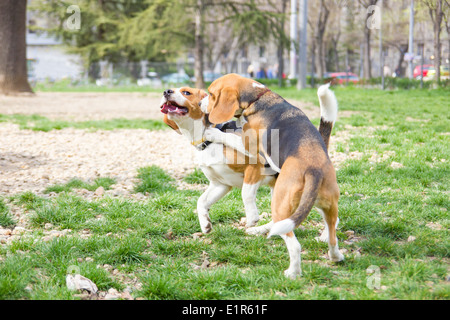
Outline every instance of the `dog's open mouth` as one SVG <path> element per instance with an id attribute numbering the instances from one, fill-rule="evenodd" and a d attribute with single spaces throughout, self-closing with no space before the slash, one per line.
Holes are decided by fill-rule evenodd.
<path id="1" fill-rule="evenodd" d="M 188 112 L 188 108 L 179 106 L 175 102 L 171 101 L 166 101 L 161 107 L 161 112 L 165 114 L 169 114 L 167 113 L 174 114 L 183 116 L 186 115 Z"/>

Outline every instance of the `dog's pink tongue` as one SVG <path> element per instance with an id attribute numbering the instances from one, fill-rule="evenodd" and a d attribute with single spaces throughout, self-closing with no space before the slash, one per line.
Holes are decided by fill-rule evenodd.
<path id="1" fill-rule="evenodd" d="M 187 113 L 185 108 L 180 108 L 176 106 L 170 105 L 172 104 L 164 104 L 161 108 L 161 112 L 165 114 L 169 113 L 173 113 L 183 115 Z"/>
<path id="2" fill-rule="evenodd" d="M 164 104 L 161 108 L 161 112 L 165 114 L 166 114 L 170 111 L 173 111 L 173 109 L 177 108 L 173 106 L 168 104 Z"/>

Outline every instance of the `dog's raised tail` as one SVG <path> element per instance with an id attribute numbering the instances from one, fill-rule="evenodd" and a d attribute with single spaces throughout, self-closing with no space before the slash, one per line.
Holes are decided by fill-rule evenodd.
<path id="1" fill-rule="evenodd" d="M 309 169 L 305 174 L 304 188 L 299 205 L 295 212 L 288 218 L 275 223 L 272 227 L 268 235 L 268 239 L 269 238 L 274 235 L 282 235 L 291 232 L 305 220 L 313 207 L 319 192 L 319 188 L 321 184 L 323 179 L 323 175 L 321 169 Z"/>
<path id="2" fill-rule="evenodd" d="M 321 114 L 321 118 L 320 122 L 319 131 L 325 143 L 327 150 L 328 150 L 329 141 L 332 129 L 335 122 L 337 118 L 338 104 L 334 92 L 330 90 L 330 83 L 320 86 L 317 93 L 319 99 Z"/>

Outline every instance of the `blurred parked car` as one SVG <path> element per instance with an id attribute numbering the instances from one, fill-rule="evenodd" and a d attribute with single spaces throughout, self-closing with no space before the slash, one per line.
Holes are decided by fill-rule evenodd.
<path id="1" fill-rule="evenodd" d="M 430 64 L 424 64 L 423 67 L 423 73 L 421 76 L 421 65 L 417 65 L 414 69 L 413 74 L 413 78 L 419 80 L 420 80 L 422 76 L 425 77 L 426 77 L 430 68 L 434 68 L 434 66 Z"/>
<path id="2" fill-rule="evenodd" d="M 359 82 L 359 78 L 356 74 L 349 72 L 332 72 L 330 73 L 326 73 L 324 77 L 325 78 L 333 78 L 337 79 L 338 84 L 342 84 L 347 82 L 351 82 L 355 84 Z"/>
<path id="3" fill-rule="evenodd" d="M 440 76 L 441 80 L 445 80 L 450 79 L 450 74 L 449 67 L 447 66 L 442 66 L 441 64 L 440 69 Z M 429 69 L 426 76 L 424 78 L 425 81 L 434 80 L 435 80 L 436 76 L 436 70 L 434 66 L 433 66 L 429 68 Z"/>
<path id="4" fill-rule="evenodd" d="M 171 73 L 161 77 L 162 82 L 166 84 L 189 84 L 191 81 L 190 77 L 187 74 L 183 73 Z"/>

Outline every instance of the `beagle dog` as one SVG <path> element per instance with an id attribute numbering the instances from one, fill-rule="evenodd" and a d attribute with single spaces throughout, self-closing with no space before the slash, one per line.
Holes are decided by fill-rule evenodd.
<path id="1" fill-rule="evenodd" d="M 211 206 L 225 196 L 232 187 L 241 188 L 246 217 L 246 227 L 255 226 L 259 219 L 258 210 L 256 204 L 256 194 L 260 185 L 268 185 L 273 187 L 277 173 L 271 169 L 269 165 L 264 165 L 264 159 L 260 156 L 250 159 L 239 135 L 240 131 L 235 121 L 229 121 L 210 129 L 208 118 L 201 110 L 200 101 L 208 95 L 202 90 L 186 87 L 174 89 L 169 89 L 164 92 L 161 102 L 161 111 L 164 115 L 164 122 L 179 133 L 185 136 L 195 148 L 196 156 L 196 161 L 205 175 L 209 179 L 210 183 L 207 189 L 199 198 L 197 204 L 197 212 L 202 232 L 209 233 L 212 227 L 209 215 L 209 210 Z M 233 148 L 228 147 L 227 144 L 233 146 Z"/>
<path id="2" fill-rule="evenodd" d="M 214 81 L 208 88 L 210 94 L 202 100 L 202 110 L 209 115 L 209 121 L 215 124 L 222 123 L 234 117 L 241 117 L 245 119 L 242 138 L 247 151 L 254 155 L 260 152 L 264 155 L 272 168 L 279 173 L 273 191 L 271 207 L 273 224 L 268 237 L 279 234 L 286 243 L 290 258 L 290 265 L 284 274 L 291 279 L 301 275 L 301 247 L 293 232 L 306 218 L 314 205 L 318 208 L 325 220 L 325 230 L 320 239 L 328 241 L 330 259 L 335 262 L 342 261 L 344 257 L 339 250 L 336 234 L 338 219 L 338 207 L 339 189 L 337 183 L 335 170 L 328 156 L 327 149 L 332 128 L 337 116 L 337 102 L 333 92 L 329 88 L 329 84 L 319 87 L 318 94 L 321 110 L 321 119 L 319 131 L 300 109 L 290 104 L 280 96 L 254 80 L 235 74 L 228 74 Z"/>

